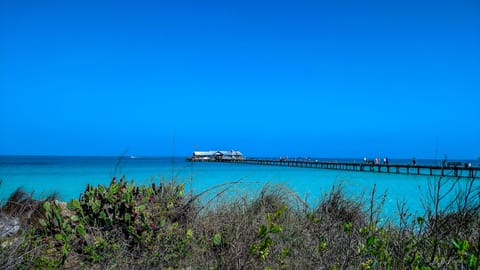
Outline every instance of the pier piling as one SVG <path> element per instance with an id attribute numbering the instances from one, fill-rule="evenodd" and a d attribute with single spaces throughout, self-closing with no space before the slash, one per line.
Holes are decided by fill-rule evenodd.
<path id="1" fill-rule="evenodd" d="M 199 161 L 189 160 L 193 162 L 215 162 L 232 163 L 258 165 L 309 168 L 352 171 L 365 172 L 390 173 L 412 175 L 437 176 L 442 177 L 446 176 L 460 178 L 473 178 L 479 175 L 480 167 L 466 166 L 443 166 L 429 165 L 385 164 L 350 163 L 344 162 L 332 162 L 303 160 L 287 160 L 283 159 L 279 160 L 271 159 L 261 159 L 252 158 L 248 159 L 227 159 L 203 160 Z"/>

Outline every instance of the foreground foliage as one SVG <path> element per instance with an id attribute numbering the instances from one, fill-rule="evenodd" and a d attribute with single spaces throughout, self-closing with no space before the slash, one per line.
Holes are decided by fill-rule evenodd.
<path id="1" fill-rule="evenodd" d="M 265 186 L 254 199 L 241 196 L 223 201 L 222 190 L 212 197 L 216 204 L 201 203 L 199 199 L 203 194 L 185 194 L 184 185 L 171 182 L 138 186 L 121 178 L 118 182 L 114 178 L 108 186 L 88 186 L 80 197 L 65 204 L 59 202 L 52 196 L 42 201 L 36 201 L 20 190 L 14 193 L 0 209 L 2 217 L 17 217 L 23 225 L 20 233 L 0 239 L 0 266 L 9 269 L 55 269 L 62 268 L 85 269 L 328 269 L 480 269 L 480 243 L 480 192 L 474 188 L 473 179 L 467 183 L 467 191 L 459 194 L 454 204 L 441 210 L 442 189 L 449 184 L 440 179 L 434 181 L 431 202 L 424 216 L 413 217 L 399 206 L 399 220 L 393 223 L 381 221 L 380 212 L 385 196 L 376 194 L 375 190 L 364 200 L 346 198 L 340 187 L 335 187 L 323 197 L 316 207 L 311 208 L 285 188 Z"/>

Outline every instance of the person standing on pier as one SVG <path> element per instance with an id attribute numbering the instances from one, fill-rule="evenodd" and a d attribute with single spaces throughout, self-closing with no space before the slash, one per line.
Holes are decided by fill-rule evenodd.
<path id="1" fill-rule="evenodd" d="M 387 157 L 384 157 L 384 164 L 387 165 L 388 165 L 389 161 Z"/>
<path id="2" fill-rule="evenodd" d="M 412 160 L 413 166 L 416 166 L 416 159 L 415 156 Z"/>

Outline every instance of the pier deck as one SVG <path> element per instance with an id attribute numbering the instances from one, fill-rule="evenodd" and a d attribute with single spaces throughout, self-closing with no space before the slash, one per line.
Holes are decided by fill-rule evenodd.
<path id="1" fill-rule="evenodd" d="M 285 160 L 263 159 L 249 158 L 251 159 L 235 160 L 209 160 L 209 162 L 215 162 L 234 163 L 259 165 L 293 167 L 326 169 L 350 171 L 365 172 L 372 172 L 398 174 L 433 176 L 441 176 L 467 178 L 473 178 L 479 176 L 480 167 L 452 166 L 440 166 L 422 165 L 388 164 L 353 163 L 335 162 L 296 160 Z"/>

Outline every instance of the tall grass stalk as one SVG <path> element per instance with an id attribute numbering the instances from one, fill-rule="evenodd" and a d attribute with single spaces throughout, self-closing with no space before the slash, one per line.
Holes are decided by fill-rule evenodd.
<path id="1" fill-rule="evenodd" d="M 255 194 L 239 193 L 232 197 L 232 188 L 242 184 L 240 180 L 215 186 L 196 194 L 192 192 L 185 193 L 184 184 L 172 182 L 153 183 L 149 186 L 136 184 L 120 179 L 113 179 L 109 185 L 88 186 L 79 199 L 62 204 L 52 196 L 40 201 L 32 199 L 32 195 L 18 190 L 0 207 L 1 222 L 13 217 L 21 219 L 21 229 L 18 233 L 0 238 L 0 269 L 53 269 L 62 268 L 85 269 L 292 269 L 478 269 L 480 246 L 480 191 L 475 179 L 465 180 L 437 178 L 430 185 L 430 191 L 424 199 L 426 215 L 416 215 L 409 212 L 404 203 L 398 202 L 398 221 L 389 220 L 381 212 L 387 194 L 377 194 L 376 187 L 362 199 L 353 199 L 345 194 L 341 186 L 335 186 L 321 197 L 316 205 L 310 205 L 294 192 L 282 186 L 266 185 Z M 448 200 L 455 191 L 454 200 Z"/>

